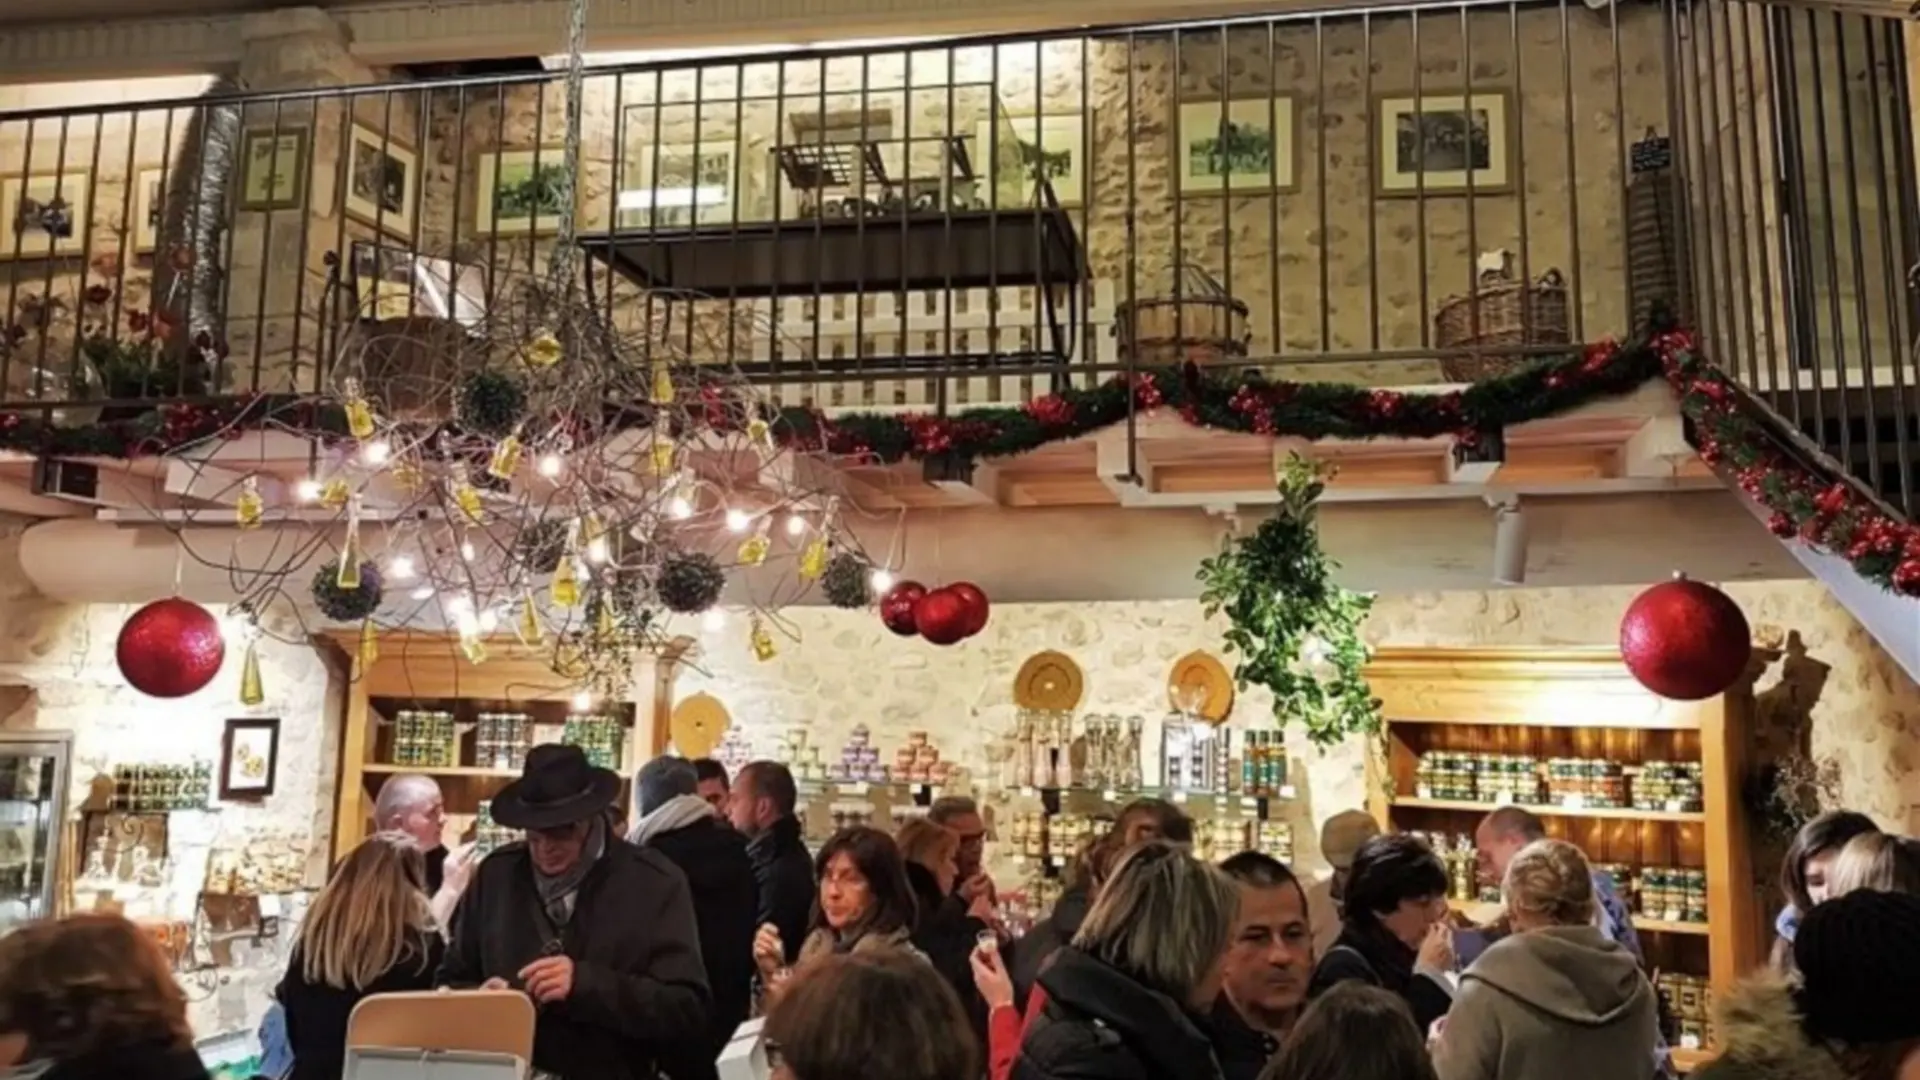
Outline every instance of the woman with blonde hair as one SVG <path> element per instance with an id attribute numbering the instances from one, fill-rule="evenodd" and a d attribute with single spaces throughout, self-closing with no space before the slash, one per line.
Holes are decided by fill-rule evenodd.
<path id="1" fill-rule="evenodd" d="M 1863 889 L 1880 892 L 1897 892 L 1920 896 L 1920 841 L 1880 832 L 1857 835 L 1847 842 L 1833 862 L 1829 876 L 1829 899 Z"/>
<path id="2" fill-rule="evenodd" d="M 403 833 L 383 832 L 366 839 L 348 855 L 308 909 L 277 997 L 284 1009 L 294 1060 L 292 1080 L 340 1080 L 344 1066 L 346 1032 L 350 1015 L 360 999 L 373 994 L 430 989 L 444 953 L 444 941 L 430 920 L 423 855 L 414 841 Z"/>
<path id="3" fill-rule="evenodd" d="M 1511 858 L 1503 881 L 1503 897 L 1513 933 L 1491 946 L 1466 970 L 1433 1054 L 1439 1080 L 1620 1080 L 1653 1076 L 1659 1068 L 1657 1001 L 1633 953 L 1596 926 L 1596 897 L 1589 863 L 1578 847 L 1558 839 L 1534 840 Z"/>
<path id="4" fill-rule="evenodd" d="M 1219 1080 L 1220 1071 L 1202 1020 L 1220 993 L 1225 952 L 1238 916 L 1239 890 L 1225 875 L 1170 842 L 1152 841 L 1136 846 L 1122 856 L 1069 946 L 1060 950 L 1038 979 L 1048 999 L 1028 1026 L 1011 1074 L 1016 1080 Z"/>
<path id="5" fill-rule="evenodd" d="M 115 915 L 85 914 L 30 924 L 0 940 L 0 1068 L 6 1075 L 51 1080 L 205 1080 L 209 1076 L 194 1048 L 186 1014 L 186 1000 L 155 940 L 125 919 Z"/>
<path id="6" fill-rule="evenodd" d="M 977 1037 L 985 1041 L 988 1011 L 975 982 L 970 957 L 983 932 L 989 932 L 993 909 L 988 891 L 978 890 L 971 901 L 964 901 L 957 896 L 959 835 L 955 832 L 924 818 L 907 821 L 895 836 L 915 900 L 916 914 L 910 942 L 921 951 L 958 995 Z"/>

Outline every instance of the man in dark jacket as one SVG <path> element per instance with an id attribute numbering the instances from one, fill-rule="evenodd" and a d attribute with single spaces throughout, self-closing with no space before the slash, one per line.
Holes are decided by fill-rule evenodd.
<path id="1" fill-rule="evenodd" d="M 663 1057 L 662 1068 L 675 1080 L 712 1080 L 716 1075 L 715 1060 L 749 1012 L 755 964 L 752 955 L 757 899 L 753 872 L 744 837 L 721 822 L 710 804 L 699 795 L 695 765 L 677 757 L 659 757 L 642 767 L 635 776 L 633 804 L 639 816 L 630 837 L 633 843 L 667 857 L 687 876 L 694 902 L 700 948 L 713 1003 L 708 1042 L 688 1054 Z"/>
<path id="2" fill-rule="evenodd" d="M 733 826 L 748 838 L 748 848 L 758 888 L 757 925 L 771 924 L 778 930 L 788 965 L 795 963 L 807 929 L 815 899 L 816 885 L 811 856 L 807 851 L 795 812 L 797 793 L 790 771 L 784 765 L 769 761 L 755 761 L 742 768 L 735 779 L 729 802 L 729 815 Z"/>
<path id="3" fill-rule="evenodd" d="M 527 840 L 498 848 L 479 866 L 455 913 L 449 945 L 438 980 L 443 985 L 522 989 L 539 1007 L 532 1059 L 533 1069 L 569 1080 L 651 1080 L 675 1039 L 706 1038 L 708 995 L 688 881 L 665 857 L 608 835 L 606 811 L 618 796 L 621 781 L 612 771 L 592 767 L 577 747 L 546 744 L 530 750 L 522 777 L 503 788 L 491 803 L 492 816 L 502 826 L 527 830 Z"/>
<path id="4" fill-rule="evenodd" d="M 1306 893 L 1287 865 L 1259 851 L 1244 851 L 1222 862 L 1220 870 L 1239 885 L 1240 903 L 1234 936 L 1229 943 L 1224 964 L 1222 991 L 1204 1026 L 1211 1040 L 1225 1080 L 1257 1080 L 1279 1049 L 1302 1009 L 1313 968 L 1313 938 L 1309 927 Z"/>

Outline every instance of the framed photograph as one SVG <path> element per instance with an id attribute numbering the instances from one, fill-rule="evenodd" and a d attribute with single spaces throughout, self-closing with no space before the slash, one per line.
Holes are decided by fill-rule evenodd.
<path id="1" fill-rule="evenodd" d="M 56 175 L 10 176 L 0 180 L 0 214 L 5 214 L 6 229 L 0 233 L 0 259 L 37 259 L 60 258 L 84 255 L 87 249 L 88 209 L 91 205 L 91 173 L 84 171 L 68 171 Z"/>
<path id="2" fill-rule="evenodd" d="M 629 141 L 629 156 L 618 197 L 619 225 L 623 228 L 683 228 L 693 225 L 723 225 L 734 221 L 737 207 L 735 149 L 731 141 L 695 146 L 691 144 L 651 146 Z"/>
<path id="3" fill-rule="evenodd" d="M 411 236 L 415 220 L 418 180 L 417 159 L 412 150 L 380 133 L 356 124 L 351 126 L 346 164 L 346 179 L 343 203 L 348 215 L 395 236 Z"/>
<path id="4" fill-rule="evenodd" d="M 264 211 L 301 208 L 309 135 L 308 128 L 250 129 L 244 135 L 244 170 L 241 188 L 240 209 L 246 211 Z"/>
<path id="5" fill-rule="evenodd" d="M 150 254 L 157 249 L 165 212 L 165 191 L 167 170 L 163 167 L 151 167 L 138 170 L 136 175 L 131 226 L 133 251 L 137 254 Z"/>
<path id="6" fill-rule="evenodd" d="M 1379 193 L 1384 196 L 1427 194 L 1465 194 L 1470 189 L 1476 194 L 1501 194 L 1511 189 L 1512 183 L 1508 153 L 1511 110 L 1507 91 L 1474 91 L 1469 98 L 1463 95 L 1423 95 L 1417 100 L 1411 96 L 1380 97 L 1375 113 L 1376 153 Z"/>
<path id="7" fill-rule="evenodd" d="M 279 718 L 244 718 L 226 720 L 219 772 L 219 797 L 223 800 L 264 798 L 273 794 L 277 769 L 277 756 L 280 722 Z"/>
<path id="8" fill-rule="evenodd" d="M 565 147 L 555 146 L 535 150 L 521 150 L 479 154 L 477 165 L 475 232 L 480 235 L 530 235 L 556 232 L 568 194 L 565 171 Z"/>
<path id="9" fill-rule="evenodd" d="M 1180 107 L 1175 134 L 1175 178 L 1180 195 L 1257 194 L 1297 189 L 1297 146 L 1295 138 L 1295 101 L 1290 95 L 1269 97 L 1184 102 Z"/>
<path id="10" fill-rule="evenodd" d="M 1085 136 L 1086 114 L 1072 113 L 1040 116 L 1024 115 L 1007 118 L 1016 142 L 1010 147 L 1005 145 L 1008 132 L 1003 128 L 1000 133 L 1002 155 L 1017 154 L 1025 177 L 1020 189 L 1019 208 L 1033 205 L 1036 176 L 1044 176 L 1050 184 L 1057 201 L 1062 207 L 1075 207 L 1083 204 L 1085 189 Z M 994 121 L 984 119 L 977 127 L 973 156 L 976 172 L 991 179 L 994 171 L 990 156 L 996 147 L 993 137 Z"/>
<path id="11" fill-rule="evenodd" d="M 350 268 L 358 318 L 373 321 L 427 317 L 452 321 L 470 329 L 477 329 L 484 320 L 486 309 L 486 277 L 482 267 L 422 256 L 404 249 L 357 240 L 352 246 Z"/>

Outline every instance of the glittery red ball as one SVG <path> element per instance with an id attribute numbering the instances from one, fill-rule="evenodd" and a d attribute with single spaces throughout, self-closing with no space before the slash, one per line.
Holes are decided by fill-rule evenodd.
<path id="1" fill-rule="evenodd" d="M 1898 592 L 1911 596 L 1920 596 L 1920 560 L 1909 559 L 1898 565 L 1892 573 L 1892 583 Z"/>
<path id="2" fill-rule="evenodd" d="M 990 613 L 990 604 L 987 596 L 979 587 L 970 582 L 960 582 L 948 586 L 947 590 L 960 598 L 966 607 L 968 616 L 965 628 L 965 637 L 972 637 L 981 631 L 987 624 Z"/>
<path id="3" fill-rule="evenodd" d="M 972 614 L 970 604 L 950 588 L 941 588 L 928 593 L 914 606 L 914 620 L 921 636 L 929 642 L 938 645 L 952 645 L 966 637 Z"/>
<path id="4" fill-rule="evenodd" d="M 121 673 L 133 687 L 153 697 L 172 698 L 185 697 L 207 686 L 217 675 L 224 661 L 225 642 L 217 619 L 200 605 L 183 599 L 173 598 L 150 603 L 134 613 L 123 626 L 116 645 L 116 660 Z"/>
<path id="5" fill-rule="evenodd" d="M 1676 576 L 1674 580 L 1651 587 L 1634 600 L 1623 617 L 1620 630 L 1620 649 L 1627 668 L 1641 684 L 1658 695 L 1675 700 L 1701 700 L 1723 692 L 1744 674 L 1751 652 L 1751 629 L 1737 603 L 1713 586 Z"/>
<path id="6" fill-rule="evenodd" d="M 902 581 L 890 588 L 882 597 L 879 603 L 879 609 L 882 621 L 896 635 L 909 637 L 919 633 L 914 616 L 917 603 L 928 593 L 924 586 L 915 581 Z"/>

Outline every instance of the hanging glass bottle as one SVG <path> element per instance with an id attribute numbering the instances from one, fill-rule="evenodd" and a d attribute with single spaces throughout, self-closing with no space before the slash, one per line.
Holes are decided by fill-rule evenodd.
<path id="1" fill-rule="evenodd" d="M 265 699 L 263 682 L 257 652 L 257 642 L 254 636 L 250 635 L 244 652 L 239 697 L 240 704 L 250 707 L 262 705 Z"/>
<path id="2" fill-rule="evenodd" d="M 670 366 L 664 362 L 658 362 L 653 365 L 651 393 L 651 403 L 657 406 L 672 404 L 676 398 L 676 390 Z"/>
<path id="3" fill-rule="evenodd" d="M 362 577 L 360 569 L 362 557 L 359 535 L 359 503 L 357 497 L 349 500 L 346 533 L 339 556 L 336 584 L 341 590 L 354 591 L 360 588 Z"/>
<path id="4" fill-rule="evenodd" d="M 799 560 L 798 575 L 803 582 L 816 580 L 824 575 L 830 556 L 830 545 L 824 534 L 816 533 L 804 547 Z"/>
<path id="5" fill-rule="evenodd" d="M 756 615 L 751 619 L 750 642 L 755 658 L 761 662 L 769 661 L 776 656 L 777 650 L 773 639 L 760 616 Z"/>
<path id="6" fill-rule="evenodd" d="M 362 673 L 366 672 L 379 658 L 378 629 L 372 618 L 363 620 L 358 642 L 358 657 Z"/>
<path id="7" fill-rule="evenodd" d="M 343 383 L 345 413 L 349 432 L 354 438 L 364 440 L 372 436 L 376 429 L 372 407 L 363 394 L 359 380 L 350 378 Z"/>
<path id="8" fill-rule="evenodd" d="M 771 544 L 769 534 L 771 515 L 763 515 L 754 533 L 742 542 L 738 551 L 738 561 L 745 566 L 759 566 L 765 562 L 770 552 Z"/>
<path id="9" fill-rule="evenodd" d="M 453 499 L 457 508 L 472 522 L 478 524 L 484 521 L 485 513 L 480 494 L 472 484 L 462 480 L 454 486 Z"/>
<path id="10" fill-rule="evenodd" d="M 264 501 L 259 491 L 257 477 L 249 474 L 242 482 L 241 490 L 235 504 L 236 522 L 241 529 L 256 529 L 261 525 L 264 514 Z"/>
<path id="11" fill-rule="evenodd" d="M 516 430 L 499 441 L 495 446 L 487 467 L 488 475 L 499 480 L 511 480 L 518 470 L 523 452 L 523 445 Z"/>
<path id="12" fill-rule="evenodd" d="M 519 616 L 516 622 L 516 633 L 521 643 L 530 647 L 535 647 L 541 644 L 544 636 L 535 602 L 532 596 L 528 595 L 521 604 Z"/>
<path id="13" fill-rule="evenodd" d="M 555 567 L 550 586 L 551 601 L 558 607 L 569 608 L 576 606 L 580 603 L 580 584 L 578 567 L 573 552 L 569 551 L 561 555 Z"/>

